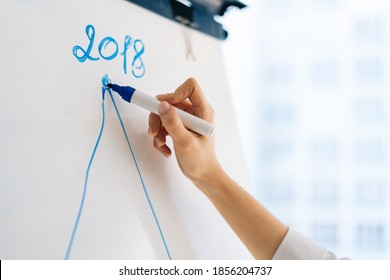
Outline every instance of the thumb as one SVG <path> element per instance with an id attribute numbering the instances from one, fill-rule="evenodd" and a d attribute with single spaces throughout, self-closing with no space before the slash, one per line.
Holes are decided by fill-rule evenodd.
<path id="1" fill-rule="evenodd" d="M 187 146 L 192 141 L 194 136 L 184 126 L 181 119 L 176 112 L 174 107 L 168 103 L 168 102 L 164 101 L 160 103 L 158 108 L 160 117 L 162 124 L 171 137 L 173 141 L 175 146 L 179 148 L 183 148 Z"/>

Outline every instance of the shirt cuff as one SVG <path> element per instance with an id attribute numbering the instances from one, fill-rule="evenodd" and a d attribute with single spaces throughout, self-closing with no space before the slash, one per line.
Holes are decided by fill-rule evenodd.
<path id="1" fill-rule="evenodd" d="M 273 260 L 334 260 L 338 258 L 331 252 L 322 247 L 312 240 L 308 238 L 296 231 L 290 228 L 287 233 L 273 257 Z"/>

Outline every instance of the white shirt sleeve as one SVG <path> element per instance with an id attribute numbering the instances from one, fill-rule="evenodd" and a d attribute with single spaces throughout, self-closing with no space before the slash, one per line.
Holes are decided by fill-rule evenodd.
<path id="1" fill-rule="evenodd" d="M 290 228 L 287 233 L 279 247 L 273 257 L 273 260 L 336 260 L 337 258 L 335 254 L 329 251 L 322 247 L 312 240 L 308 238 L 294 230 Z"/>

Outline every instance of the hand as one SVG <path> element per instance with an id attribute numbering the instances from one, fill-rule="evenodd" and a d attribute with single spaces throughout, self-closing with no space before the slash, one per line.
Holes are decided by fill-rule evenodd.
<path id="1" fill-rule="evenodd" d="M 175 154 L 179 165 L 184 175 L 191 179 L 194 183 L 206 180 L 213 176 L 215 168 L 219 168 L 219 164 L 215 154 L 214 141 L 214 137 L 207 137 L 199 135 L 186 129 L 177 113 L 172 105 L 199 117 L 209 122 L 213 122 L 214 116 L 214 111 L 205 98 L 203 92 L 195 79 L 189 78 L 173 93 L 158 95 L 157 97 L 161 102 L 159 106 L 159 116 L 155 114 L 151 113 L 149 117 L 149 135 L 153 137 L 153 144 L 156 150 L 162 153 L 165 157 L 169 157 L 172 153 L 171 148 L 166 145 L 166 138 L 168 135 L 172 137 Z"/>
<path id="2" fill-rule="evenodd" d="M 247 192 L 228 176 L 221 167 L 216 157 L 213 137 L 208 138 L 189 131 L 184 127 L 180 118 L 176 113 L 173 105 L 212 123 L 214 116 L 213 109 L 208 103 L 195 79 L 190 78 L 172 93 L 156 96 L 161 102 L 159 106 L 159 116 L 155 114 L 150 114 L 149 121 L 149 133 L 153 138 L 153 146 L 166 157 L 171 156 L 171 150 L 166 143 L 166 136 L 171 136 L 177 160 L 182 171 L 211 201 L 256 259 L 271 259 L 280 245 L 288 229 L 261 205 Z"/>

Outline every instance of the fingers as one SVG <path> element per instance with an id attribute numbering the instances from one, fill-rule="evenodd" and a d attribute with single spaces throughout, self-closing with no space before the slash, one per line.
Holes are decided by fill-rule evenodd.
<path id="1" fill-rule="evenodd" d="M 162 126 L 161 124 L 161 120 L 160 120 L 159 116 L 153 113 L 150 113 L 149 118 L 149 122 L 148 134 L 153 137 L 157 135 L 157 134 L 160 130 Z"/>
<path id="2" fill-rule="evenodd" d="M 166 137 L 168 133 L 162 125 L 161 121 L 159 116 L 153 113 L 152 112 L 149 116 L 149 125 L 148 132 L 149 136 L 153 137 L 153 145 L 155 149 L 161 153 L 166 157 L 168 157 L 171 155 L 171 151 L 169 147 L 166 144 Z"/>
<path id="3" fill-rule="evenodd" d="M 172 153 L 170 149 L 166 144 L 166 137 L 169 133 L 176 147 L 184 149 L 186 147 L 193 141 L 194 135 L 185 128 L 180 118 L 177 114 L 173 106 L 168 103 L 164 101 L 159 104 L 159 110 L 160 116 L 152 113 L 149 116 L 149 125 L 148 134 L 153 137 L 153 145 L 155 149 L 162 153 L 165 157 L 169 157 Z"/>
<path id="4" fill-rule="evenodd" d="M 180 149 L 184 149 L 189 146 L 194 139 L 194 135 L 189 131 L 185 128 L 180 118 L 177 114 L 173 106 L 171 106 L 168 102 L 164 101 L 160 103 L 159 108 L 158 107 L 162 126 L 163 126 L 171 137 L 173 141 L 176 148 Z"/>
<path id="5" fill-rule="evenodd" d="M 178 87 L 174 93 L 167 94 L 163 95 L 158 95 L 157 98 L 161 101 L 166 101 L 172 104 L 179 104 L 184 107 L 187 106 L 188 109 L 191 105 L 191 112 L 197 116 L 208 121 L 212 122 L 214 118 L 214 112 L 212 108 L 207 101 L 197 81 L 193 78 L 188 78 L 183 84 Z M 189 103 L 184 100 L 189 99 Z"/>
<path id="6" fill-rule="evenodd" d="M 165 157 L 169 157 L 173 153 L 166 144 L 166 136 L 169 134 L 172 138 L 175 149 L 183 150 L 188 149 L 195 140 L 197 136 L 185 128 L 180 118 L 177 114 L 175 108 L 171 104 L 180 109 L 188 112 L 210 122 L 213 122 L 214 116 L 214 111 L 205 98 L 203 93 L 195 79 L 189 77 L 182 85 L 178 87 L 174 93 L 158 95 L 157 97 L 161 102 L 159 106 L 159 115 L 151 113 L 149 117 L 149 126 L 148 133 L 153 139 L 153 144 L 156 150 L 162 153 Z"/>
<path id="7" fill-rule="evenodd" d="M 159 143 L 155 140 L 159 138 L 154 138 L 153 141 L 153 145 L 155 149 L 161 153 L 167 158 L 172 154 L 171 150 L 170 149 L 167 145 L 164 144 L 160 146 L 160 143 Z"/>

